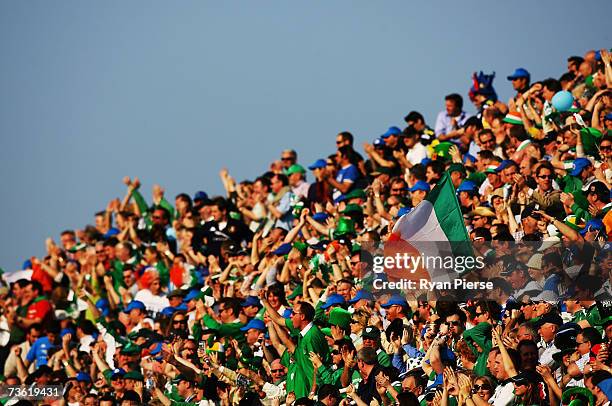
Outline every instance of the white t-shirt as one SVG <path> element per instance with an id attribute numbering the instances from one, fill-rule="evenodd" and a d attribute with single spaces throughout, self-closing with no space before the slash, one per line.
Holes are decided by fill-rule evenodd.
<path id="1" fill-rule="evenodd" d="M 427 149 L 424 145 L 418 142 L 406 153 L 406 159 L 413 165 L 420 164 L 423 159 L 427 158 Z"/>
<path id="2" fill-rule="evenodd" d="M 169 300 L 164 296 L 157 295 L 153 295 L 149 289 L 143 289 L 138 292 L 134 298 L 134 299 L 142 302 L 145 306 L 147 310 L 152 312 L 157 313 L 161 312 L 164 308 L 169 306 Z"/>
<path id="3" fill-rule="evenodd" d="M 496 406 L 506 406 L 513 402 L 514 398 L 514 387 L 513 382 L 509 381 L 503 385 L 499 385 L 497 386 L 493 395 L 488 402 Z"/>

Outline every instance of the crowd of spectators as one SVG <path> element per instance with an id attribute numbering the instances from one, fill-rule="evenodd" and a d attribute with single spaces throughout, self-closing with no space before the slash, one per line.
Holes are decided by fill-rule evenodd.
<path id="1" fill-rule="evenodd" d="M 46 405 L 301 405 L 392 404 L 417 406 L 608 405 L 612 399 L 612 317 L 605 303 L 612 297 L 612 249 L 606 242 L 612 232 L 610 204 L 612 177 L 612 71 L 610 54 L 605 49 L 567 58 L 567 71 L 561 77 L 535 80 L 521 67 L 507 77 L 516 92 L 506 103 L 499 100 L 493 86 L 494 74 L 475 74 L 468 95 L 478 114 L 466 114 L 462 95 L 449 93 L 432 129 L 417 110 L 405 115 L 405 128 L 391 127 L 357 153 L 351 132 L 338 133 L 329 154 L 303 166 L 294 150 L 285 150 L 265 173 L 237 183 L 225 169 L 219 173 L 227 195 L 214 197 L 202 191 L 180 194 L 169 202 L 162 187 L 154 185 L 150 202 L 145 201 L 139 179 L 125 177 L 126 194 L 95 214 L 95 223 L 77 231 L 63 231 L 58 242 L 47 238 L 45 257 L 28 259 L 19 273 L 5 274 L 0 293 L 0 361 L 3 385 L 61 385 L 61 397 L 41 400 Z M 443 177 L 451 178 L 471 241 L 512 242 L 510 257 L 525 256 L 525 266 L 493 253 L 488 260 L 501 266 L 495 285 L 498 301 L 475 297 L 461 302 L 440 300 L 430 294 L 398 291 L 381 295 L 373 290 L 362 245 L 386 242 L 397 220 L 423 201 Z M 563 241 L 582 247 L 593 242 L 593 259 L 569 270 Z M 559 108 L 555 95 L 570 91 L 572 107 Z M 3 397 L 2 404 L 35 404 L 31 401 Z"/>

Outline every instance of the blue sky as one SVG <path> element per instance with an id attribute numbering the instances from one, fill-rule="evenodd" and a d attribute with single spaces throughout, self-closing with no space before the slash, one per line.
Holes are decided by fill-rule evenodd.
<path id="1" fill-rule="evenodd" d="M 3 232 L 0 236 L 0 266 L 11 272 L 32 255 L 44 255 L 44 239 L 68 228 L 82 228 L 111 198 L 124 196 L 123 175 L 140 176 L 147 198 L 153 183 L 162 184 L 171 200 L 177 193 L 204 190 L 212 194 L 221 193 L 218 170 L 226 166 L 238 180 L 256 177 L 286 148 L 295 148 L 303 165 L 334 151 L 334 135 L 350 129 L 359 145 L 376 137 L 392 125 L 401 125 L 403 116 L 412 109 L 421 111 L 432 124 L 446 94 L 459 91 L 466 99 L 472 71 L 496 71 L 495 88 L 504 101 L 511 95 L 511 86 L 504 78 L 520 65 L 528 69 L 535 80 L 564 73 L 567 57 L 612 44 L 611 31 L 607 29 L 612 3 L 602 0 L 584 5 L 568 1 L 460 2 L 364 1 L 302 2 L 270 1 L 246 2 L 109 0 L 93 2 L 71 1 L 0 1 L 0 48 L 3 64 L 0 80 L 0 170 L 3 194 L 1 203 Z"/>

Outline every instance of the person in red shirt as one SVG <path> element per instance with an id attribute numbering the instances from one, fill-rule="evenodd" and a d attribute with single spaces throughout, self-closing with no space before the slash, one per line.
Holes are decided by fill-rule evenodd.
<path id="1" fill-rule="evenodd" d="M 51 304 L 43 295 L 42 287 L 38 281 L 30 281 L 30 283 L 23 288 L 24 302 L 28 303 L 26 315 L 25 317 L 18 316 L 16 320 L 17 324 L 22 328 L 27 329 L 31 324 L 42 323 L 50 318 L 51 318 L 53 309 Z"/>

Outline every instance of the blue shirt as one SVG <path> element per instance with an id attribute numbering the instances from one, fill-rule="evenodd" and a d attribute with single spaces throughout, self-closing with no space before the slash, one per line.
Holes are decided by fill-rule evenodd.
<path id="1" fill-rule="evenodd" d="M 49 340 L 47 336 L 45 336 L 38 339 L 34 342 L 27 355 L 26 358 L 30 363 L 36 361 L 36 368 L 37 368 L 43 365 L 47 365 L 48 355 L 48 351 L 56 347 L 56 345 Z"/>
<path id="2" fill-rule="evenodd" d="M 436 120 L 435 129 L 435 133 L 436 137 L 442 134 L 447 134 L 453 131 L 453 127 L 451 123 L 453 117 L 449 116 L 445 109 L 439 113 Z M 462 111 L 459 116 L 455 117 L 457 124 L 457 128 L 462 127 L 469 117 L 465 111 Z"/>
<path id="3" fill-rule="evenodd" d="M 359 171 L 355 165 L 351 164 L 345 167 L 340 169 L 337 173 L 335 180 L 341 184 L 346 182 L 353 183 L 360 177 Z M 337 199 L 343 193 L 339 190 L 334 188 L 333 195 L 333 200 Z"/>

